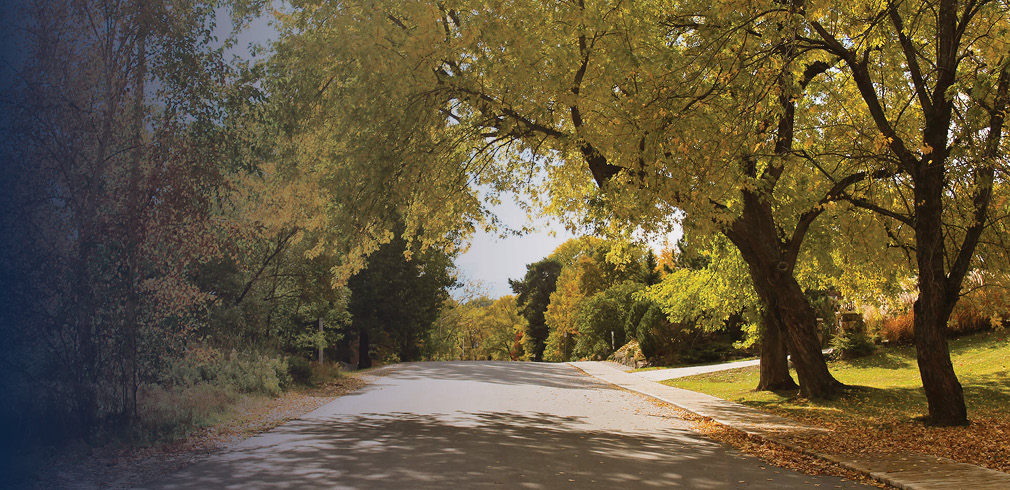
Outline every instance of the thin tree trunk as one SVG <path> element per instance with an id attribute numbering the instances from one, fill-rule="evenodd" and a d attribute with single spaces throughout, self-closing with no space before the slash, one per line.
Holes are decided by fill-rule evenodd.
<path id="1" fill-rule="evenodd" d="M 121 237 L 124 242 L 126 269 L 125 285 L 127 297 L 125 302 L 122 327 L 125 331 L 125 345 L 122 353 L 125 365 L 122 415 L 124 424 L 137 417 L 137 394 L 139 386 L 139 343 L 140 297 L 137 289 L 141 281 L 139 264 L 140 244 L 145 235 L 142 223 L 141 187 L 140 183 L 144 158 L 143 128 L 144 122 L 144 96 L 147 72 L 147 21 L 143 3 L 139 2 L 136 7 L 138 11 L 137 57 L 133 83 L 133 143 L 134 147 L 126 195 L 126 227 Z"/>
<path id="2" fill-rule="evenodd" d="M 372 367 L 372 361 L 369 355 L 369 348 L 370 344 L 368 330 L 367 328 L 361 328 L 359 331 L 359 346 L 358 369 L 364 369 Z"/>
<path id="3" fill-rule="evenodd" d="M 318 361 L 320 365 L 324 364 L 324 347 L 320 346 L 318 349 Z M 323 319 L 322 317 L 318 317 L 318 329 L 321 335 L 324 330 Z"/>

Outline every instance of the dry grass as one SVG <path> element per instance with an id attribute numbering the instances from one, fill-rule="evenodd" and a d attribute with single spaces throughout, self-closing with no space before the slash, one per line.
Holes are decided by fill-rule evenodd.
<path id="1" fill-rule="evenodd" d="M 218 423 L 194 431 L 183 437 L 170 442 L 145 446 L 112 445 L 98 448 L 83 448 L 67 453 L 53 463 L 32 488 L 41 489 L 65 489 L 88 488 L 119 489 L 133 488 L 175 472 L 205 457 L 211 453 L 300 417 L 343 395 L 364 386 L 365 381 L 353 374 L 312 387 L 293 390 L 274 398 L 259 396 L 243 396 L 234 398 L 218 416 Z M 211 411 L 220 409 L 217 400 L 211 399 L 204 402 L 189 400 Z"/>

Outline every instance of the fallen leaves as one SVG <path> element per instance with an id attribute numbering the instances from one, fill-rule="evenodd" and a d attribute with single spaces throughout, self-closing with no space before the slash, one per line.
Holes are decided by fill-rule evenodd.
<path id="1" fill-rule="evenodd" d="M 864 474 L 846 469 L 834 463 L 795 451 L 777 443 L 753 437 L 743 432 L 718 423 L 708 418 L 697 415 L 664 402 L 654 401 L 655 404 L 674 411 L 678 417 L 691 422 L 693 428 L 710 438 L 729 445 L 745 453 L 755 456 L 772 465 L 793 470 L 808 475 L 824 475 L 833 476 L 880 488 L 895 488 L 875 480 Z"/>
<path id="2" fill-rule="evenodd" d="M 798 434 L 787 437 L 815 451 L 858 454 L 874 453 L 917 452 L 977 465 L 1004 472 L 1010 472 L 1010 414 L 990 413 L 973 417 L 971 425 L 967 427 L 928 427 L 915 420 L 894 421 L 858 427 L 844 422 L 810 416 L 801 416 L 794 413 L 771 412 L 796 419 L 808 424 L 831 429 L 831 434 Z"/>

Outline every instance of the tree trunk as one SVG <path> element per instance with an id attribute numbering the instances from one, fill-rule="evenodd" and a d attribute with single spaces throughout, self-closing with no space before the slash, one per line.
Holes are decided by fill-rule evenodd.
<path id="1" fill-rule="evenodd" d="M 820 340 L 817 335 L 816 314 L 794 277 L 783 275 L 777 278 L 779 285 L 768 292 L 776 298 L 776 304 L 787 332 L 787 339 L 792 362 L 797 372 L 801 395 L 808 398 L 830 398 L 836 396 L 844 386 L 831 375 L 822 353 Z"/>
<path id="2" fill-rule="evenodd" d="M 914 305 L 914 338 L 920 375 L 927 399 L 928 409 L 927 423 L 931 425 L 944 426 L 963 426 L 969 424 L 962 387 L 957 378 L 951 362 L 946 334 L 946 327 L 950 308 L 922 296 L 920 291 L 920 297 Z"/>
<path id="3" fill-rule="evenodd" d="M 779 318 L 775 315 L 776 309 L 766 305 L 762 314 L 760 364 L 760 377 L 757 389 L 763 391 L 772 391 L 793 390 L 799 387 L 789 374 L 788 362 L 788 352 L 784 334 L 784 329 Z"/>
<path id="4" fill-rule="evenodd" d="M 359 330 L 358 369 L 364 369 L 372 367 L 372 361 L 369 355 L 369 336 L 367 328 L 363 328 Z"/>
<path id="5" fill-rule="evenodd" d="M 948 319 L 958 298 L 961 281 L 957 281 L 957 291 L 949 281 L 945 270 L 944 236 L 938 231 L 942 229 L 942 201 L 943 183 L 939 166 L 927 166 L 921 174 L 915 189 L 916 209 L 915 221 L 917 254 L 916 258 L 919 271 L 918 290 L 920 294 L 913 307 L 914 316 L 913 323 L 918 365 L 928 404 L 927 424 L 944 426 L 968 425 L 968 421 L 962 386 L 959 382 L 953 368 L 946 336 Z"/>
<path id="6" fill-rule="evenodd" d="M 784 251 L 785 247 L 780 240 L 769 200 L 753 192 L 743 191 L 743 212 L 724 233 L 739 250 L 748 267 L 755 289 L 764 306 L 777 319 L 783 333 L 797 373 L 801 395 L 808 398 L 831 398 L 837 395 L 843 386 L 829 372 L 821 350 L 821 345 L 817 335 L 816 314 L 792 273 L 795 263 L 795 257 L 790 258 Z"/>
<path id="7" fill-rule="evenodd" d="M 323 365 L 325 360 L 324 353 L 324 347 L 320 346 L 318 348 L 318 360 L 319 364 Z M 318 329 L 321 335 L 324 330 L 323 319 L 322 317 L 318 317 Z"/>

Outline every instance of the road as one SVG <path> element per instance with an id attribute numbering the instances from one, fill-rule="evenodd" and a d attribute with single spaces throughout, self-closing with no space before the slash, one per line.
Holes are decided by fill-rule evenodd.
<path id="1" fill-rule="evenodd" d="M 243 489 L 450 489 L 491 488 L 543 489 L 622 488 L 628 489 L 669 488 L 713 489 L 732 488 L 863 488 L 856 484 L 829 477 L 813 477 L 774 467 L 696 434 L 670 410 L 646 397 L 605 384 L 565 364 L 487 362 L 458 362 L 450 363 L 413 363 L 393 366 L 366 388 L 338 399 L 300 419 L 253 438 L 144 488 L 152 490 L 228 488 Z"/>

